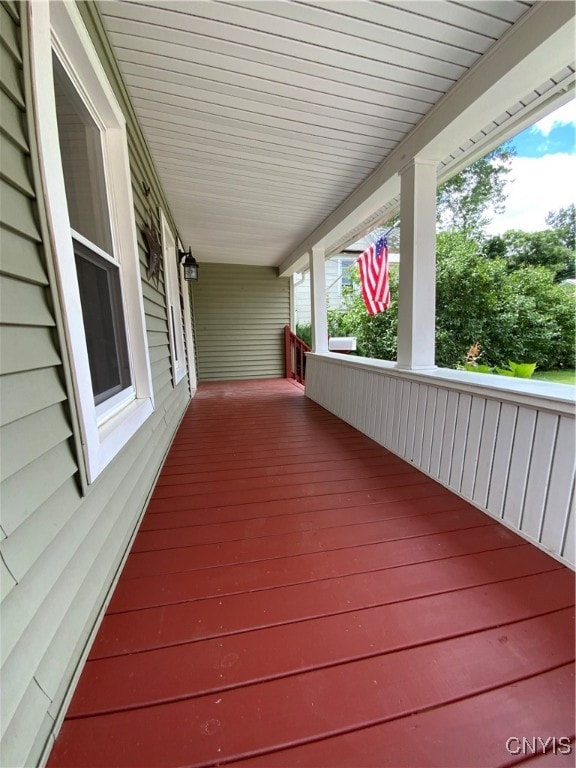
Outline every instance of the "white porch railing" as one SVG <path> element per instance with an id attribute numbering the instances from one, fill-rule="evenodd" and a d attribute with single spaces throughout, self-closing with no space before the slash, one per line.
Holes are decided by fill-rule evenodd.
<path id="1" fill-rule="evenodd" d="M 306 395 L 356 428 L 574 569 L 574 488 L 575 428 L 573 391 L 567 386 L 441 369 L 424 373 L 398 370 L 393 362 L 310 353 L 307 357 Z"/>

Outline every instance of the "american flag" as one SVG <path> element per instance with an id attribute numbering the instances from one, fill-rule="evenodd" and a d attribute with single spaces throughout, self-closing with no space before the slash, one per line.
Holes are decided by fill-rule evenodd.
<path id="1" fill-rule="evenodd" d="M 388 307 L 390 302 L 388 271 L 388 251 L 386 239 L 381 237 L 366 249 L 357 260 L 359 266 L 362 296 L 369 315 L 385 311 Z"/>

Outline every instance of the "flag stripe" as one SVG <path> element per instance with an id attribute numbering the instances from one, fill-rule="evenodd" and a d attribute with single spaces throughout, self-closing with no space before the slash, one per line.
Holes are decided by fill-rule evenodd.
<path id="1" fill-rule="evenodd" d="M 372 315 L 384 311 L 388 308 L 390 300 L 389 285 L 389 269 L 387 241 L 381 237 L 377 242 L 369 246 L 361 255 L 357 261 L 359 267 L 361 284 L 361 293 L 368 313 Z"/>

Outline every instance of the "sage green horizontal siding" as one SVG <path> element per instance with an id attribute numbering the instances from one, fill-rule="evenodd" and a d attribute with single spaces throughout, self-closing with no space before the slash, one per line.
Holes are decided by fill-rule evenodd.
<path id="1" fill-rule="evenodd" d="M 45 285 L 49 284 L 39 247 L 37 242 L 25 239 L 20 235 L 10 230 L 0 227 L 0 272 L 6 275 L 17 277 L 27 281 Z"/>
<path id="2" fill-rule="evenodd" d="M 7 135 L 12 141 L 23 149 L 28 151 L 28 145 L 21 118 L 21 110 L 20 106 L 14 103 L 8 94 L 0 89 L 0 113 L 2 116 L 2 120 L 0 128 L 0 133 Z"/>
<path id="3" fill-rule="evenodd" d="M 19 7 L 18 0 L 3 0 L 3 5 L 6 9 L 12 20 L 18 22 L 20 15 L 20 11 Z"/>
<path id="4" fill-rule="evenodd" d="M 6 44 L 5 39 L 14 36 L 18 38 L 14 25 L 14 21 L 11 18 L 6 21 L 12 28 L 10 33 L 1 37 L 0 44 L 0 72 L 2 73 L 0 87 L 10 98 L 14 103 L 20 107 L 25 107 L 24 95 L 22 87 L 22 83 L 19 75 L 21 60 L 19 53 L 15 53 L 11 50 L 11 46 Z"/>
<path id="5" fill-rule="evenodd" d="M 0 375 L 13 373 L 21 371 L 37 370 L 38 368 L 58 365 L 61 361 L 60 356 L 54 345 L 51 329 L 34 327 L 24 327 L 7 325 L 0 327 Z"/>
<path id="6" fill-rule="evenodd" d="M 188 379 L 173 387 L 163 275 L 147 280 L 147 257 L 141 229 L 160 208 L 170 217 L 154 168 L 108 47 L 95 3 L 80 3 L 79 8 L 127 119 L 130 162 L 143 296 L 155 400 L 155 412 L 83 495 L 79 473 L 79 441 L 73 439 L 76 423 L 64 369 L 68 354 L 58 315 L 59 302 L 49 248 L 41 241 L 39 180 L 31 173 L 30 140 L 26 129 L 24 80 L 27 54 L 22 55 L 21 24 L 25 24 L 26 5 L 12 2 L 0 4 L 0 197 L 0 391 L 1 495 L 0 546 L 2 634 L 0 764 L 7 766 L 36 766 L 52 741 L 55 726 L 111 586 L 137 526 L 161 463 L 189 400 Z M 143 182 L 152 189 L 148 199 L 143 192 Z"/>
<path id="7" fill-rule="evenodd" d="M 13 21 L 15 21 L 14 17 L 10 12 L 6 4 L 0 5 L 0 39 L 5 48 L 11 53 L 14 60 L 20 62 L 21 58 L 20 43 L 17 28 Z"/>
<path id="8" fill-rule="evenodd" d="M 41 411 L 20 419 L 3 427 L 0 436 L 0 449 L 3 457 L 0 469 L 1 480 L 5 479 L 65 440 L 71 435 L 71 430 L 66 418 L 66 414 L 61 404 L 57 404 Z"/>
<path id="9" fill-rule="evenodd" d="M 3 560 L 0 560 L 0 600 L 3 600 L 4 598 L 16 584 L 16 582 L 14 578 L 6 566 Z"/>
<path id="10" fill-rule="evenodd" d="M 19 146 L 13 143 L 11 139 L 0 133 L 0 175 L 15 187 L 24 193 L 29 195 L 33 193 L 33 189 L 30 182 L 26 160 Z"/>
<path id="11" fill-rule="evenodd" d="M 54 721 L 43 716 L 50 702 L 49 698 L 42 690 L 34 678 L 29 683 L 3 739 L 2 759 L 4 764 L 17 767 L 24 766 L 34 766 L 38 760 L 33 757 L 42 749 L 43 742 L 45 743 L 54 727 Z M 41 721 L 41 725 L 31 742 L 32 746 L 27 757 L 23 758 L 24 762 L 8 762 L 11 758 L 12 751 L 9 747 L 15 743 L 22 743 L 26 740 L 29 729 L 29 722 L 36 722 Z"/>
<path id="12" fill-rule="evenodd" d="M 28 372 L 0 377 L 0 424 L 3 425 L 42 410 L 52 404 L 63 401 L 66 397 L 66 392 L 55 368 L 44 368 Z"/>
<path id="13" fill-rule="evenodd" d="M 50 308 L 45 289 L 41 286 L 31 283 L 26 283 L 0 274 L 0 323 L 4 324 L 9 323 L 25 326 L 33 326 L 48 327 L 56 325 Z"/>
<path id="14" fill-rule="evenodd" d="M 199 281 L 192 285 L 199 381 L 215 380 L 284 377 L 283 327 L 290 323 L 290 290 L 288 278 L 279 278 L 274 268 L 225 264 L 201 264 Z"/>
<path id="15" fill-rule="evenodd" d="M 10 182 L 0 178 L 0 199 L 3 203 L 0 207 L 0 225 L 14 229 L 17 233 L 39 241 L 41 239 L 35 215 L 34 203 L 29 196 L 12 186 Z"/>
<path id="16" fill-rule="evenodd" d="M 8 535 L 12 533 L 31 516 L 62 485 L 75 475 L 77 469 L 76 458 L 70 444 L 66 442 L 61 444 L 46 454 L 41 455 L 37 460 L 29 463 L 18 472 L 12 475 L 2 483 L 2 526 Z M 22 493 L 25 488 L 27 493 Z"/>
<path id="17" fill-rule="evenodd" d="M 3 554 L 10 565 L 10 571 L 19 583 L 36 562 L 41 559 L 52 542 L 58 537 L 77 510 L 79 503 L 78 493 L 73 484 L 65 481 L 44 501 L 36 508 L 34 514 L 16 528 L 3 545 Z"/>

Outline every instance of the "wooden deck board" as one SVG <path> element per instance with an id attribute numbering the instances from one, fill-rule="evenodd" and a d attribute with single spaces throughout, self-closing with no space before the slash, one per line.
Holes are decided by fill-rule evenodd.
<path id="1" fill-rule="evenodd" d="M 408 726 L 402 719 L 291 749 L 233 763 L 238 768 L 316 768 L 320 766 L 337 765 L 349 768 L 399 768 L 474 768 L 497 767 L 519 763 L 519 756 L 514 757 L 506 751 L 505 745 L 510 736 L 510 724 L 514 723 L 515 733 L 570 733 L 574 728 L 569 716 L 573 698 L 574 666 L 567 666 L 523 681 L 426 712 L 412 715 Z M 550 752 L 525 762 L 526 768 L 545 767 L 574 766 L 574 755 Z M 526 704 L 534 701 L 540 703 L 537 708 Z M 515 751 L 519 746 L 514 740 L 510 746 Z"/>
<path id="2" fill-rule="evenodd" d="M 432 535 L 413 537 L 359 546 L 342 547 L 327 551 L 305 552 L 303 547 L 293 549 L 300 554 L 266 558 L 222 558 L 223 565 L 214 564 L 209 570 L 203 569 L 188 548 L 183 551 L 190 560 L 181 563 L 173 554 L 174 550 L 161 550 L 165 558 L 159 563 L 155 563 L 158 570 L 155 574 L 151 560 L 137 561 L 138 569 L 127 572 L 127 576 L 117 588 L 110 607 L 110 613 L 154 606 L 154 594 L 158 589 L 161 596 L 160 604 L 167 604 L 166 585 L 170 585 L 175 603 L 183 599 L 191 600 L 249 591 L 273 588 L 401 566 L 492 550 L 521 545 L 521 540 L 499 527 L 489 524 L 467 530 L 447 531 L 436 538 Z M 262 567 L 263 560 L 268 560 L 265 572 Z"/>
<path id="3" fill-rule="evenodd" d="M 196 525 L 174 525 L 166 528 L 142 526 L 135 542 L 135 551 L 144 551 L 149 548 L 151 541 L 154 549 L 165 548 L 166 543 L 171 544 L 173 538 L 182 535 L 181 543 L 186 541 L 187 536 L 194 536 L 193 544 L 204 544 L 281 535 L 312 530 L 320 531 L 329 528 L 346 528 L 373 522 L 391 521 L 413 516 L 417 517 L 438 512 L 449 512 L 463 509 L 464 503 L 452 494 L 446 493 L 435 496 L 395 503 L 387 507 L 373 504 L 342 509 L 321 510 L 317 512 L 226 521 L 214 524 Z"/>
<path id="4" fill-rule="evenodd" d="M 373 515 L 377 503 L 380 507 L 382 516 L 398 516 L 403 509 L 410 510 L 420 502 L 427 503 L 439 496 L 445 501 L 449 492 L 430 480 L 424 483 L 389 490 L 385 493 L 325 495 L 312 498 L 262 504 L 253 504 L 248 507 L 237 505 L 229 507 L 196 510 L 192 519 L 184 501 L 179 505 L 182 509 L 174 509 L 155 512 L 150 507 L 142 522 L 141 531 L 185 527 L 193 524 L 198 526 L 220 524 L 239 520 L 246 524 L 253 520 L 264 521 L 268 524 L 273 524 L 274 518 L 302 517 L 320 513 L 331 520 L 339 515 L 349 515 L 367 513 Z M 455 508 L 457 499 L 451 494 L 452 501 L 450 508 Z"/>
<path id="5" fill-rule="evenodd" d="M 212 543 L 194 544 L 194 531 L 180 529 L 171 536 L 166 531 L 162 540 L 140 542 L 136 543 L 127 573 L 129 577 L 143 576 L 152 573 L 162 573 L 188 569 L 188 564 L 193 562 L 196 569 L 246 562 L 335 550 L 387 541 L 399 540 L 487 526 L 494 523 L 479 512 L 475 516 L 469 509 L 394 520 L 341 527 L 326 528 L 321 531 L 314 530 Z"/>
<path id="6" fill-rule="evenodd" d="M 511 755 L 504 746 L 509 736 L 573 737 L 574 577 L 566 568 L 305 398 L 299 388 L 284 380 L 202 384 L 177 434 L 122 575 L 100 629 L 48 766 L 143 766 L 208 766 L 224 764 L 263 766 L 506 766 L 530 759 Z M 573 765 L 573 755 L 549 755 L 550 765 Z"/>
<path id="7" fill-rule="evenodd" d="M 490 525 L 463 531 L 451 531 L 437 536 L 424 536 L 401 540 L 290 557 L 280 557 L 267 562 L 265 571 L 260 561 L 215 567 L 203 570 L 189 570 L 122 580 L 116 590 L 108 610 L 110 614 L 168 604 L 281 587 L 408 565 L 521 545 L 523 541 L 500 526 Z"/>

